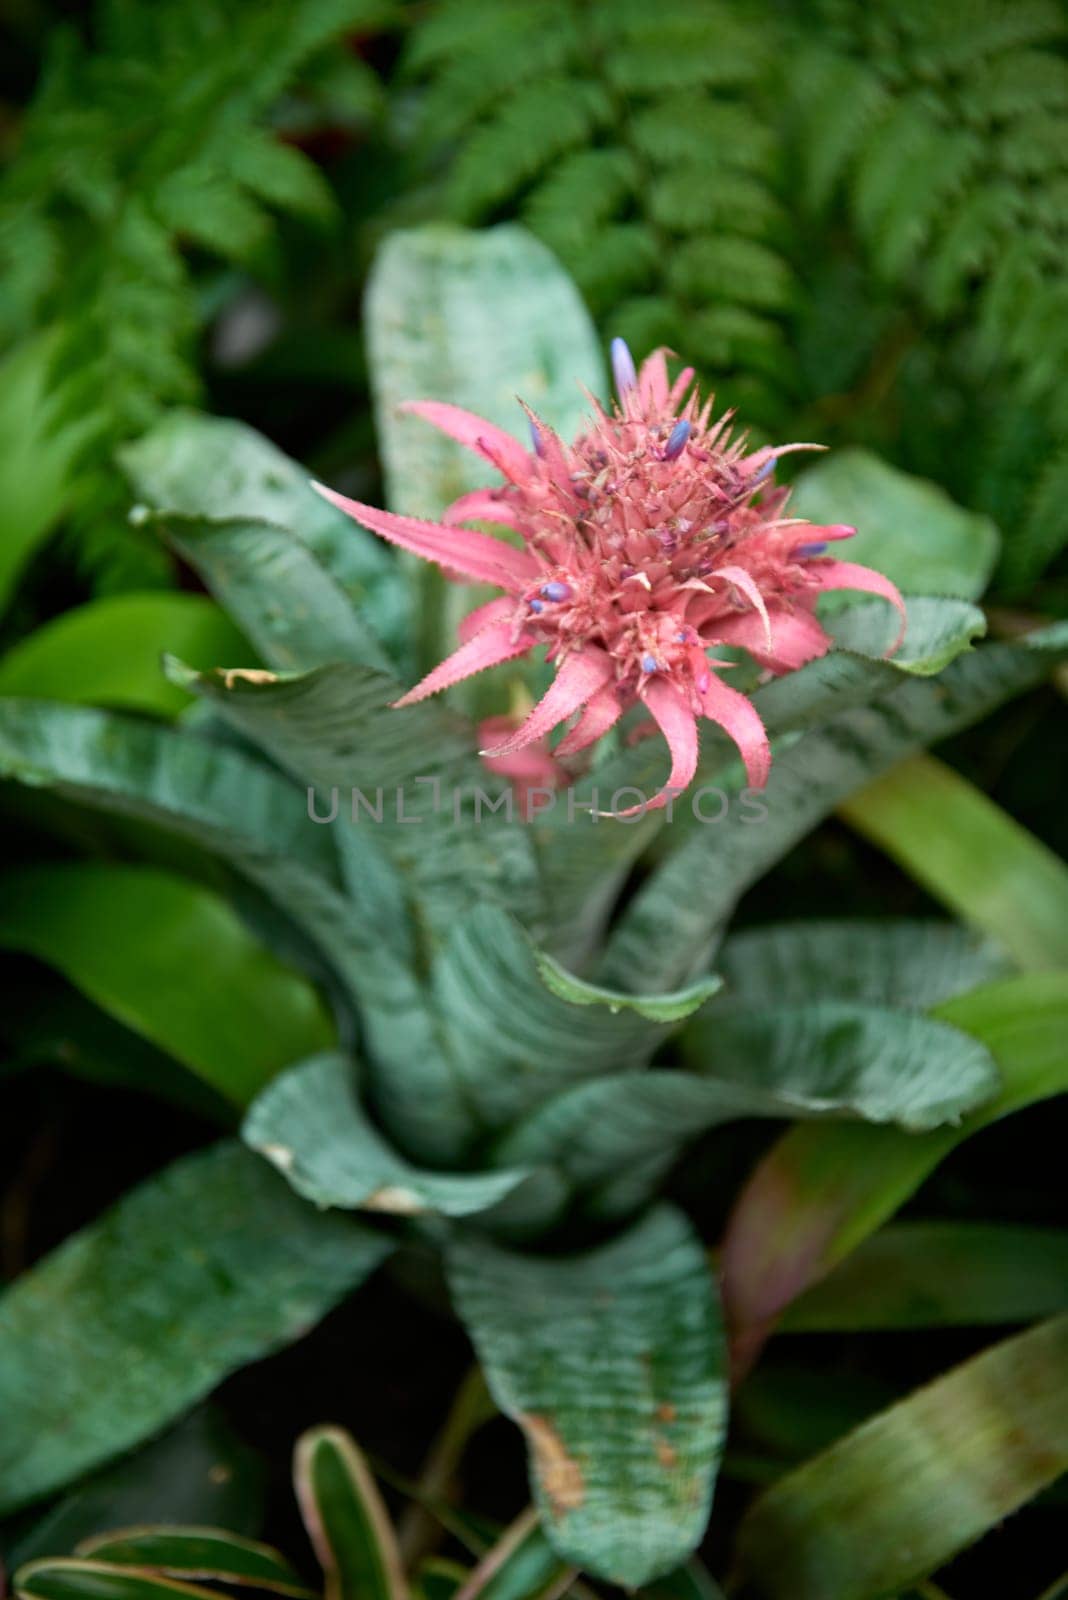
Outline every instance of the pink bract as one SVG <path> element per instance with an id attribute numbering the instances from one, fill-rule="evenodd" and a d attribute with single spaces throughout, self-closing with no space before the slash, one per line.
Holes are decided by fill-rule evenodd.
<path id="1" fill-rule="evenodd" d="M 593 420 L 569 446 L 531 412 L 532 451 L 489 422 L 442 401 L 411 402 L 406 407 L 483 457 L 506 481 L 460 498 L 437 524 L 380 510 L 316 485 L 320 493 L 368 529 L 459 576 L 499 587 L 504 594 L 473 611 L 460 628 L 460 647 L 395 704 L 405 706 L 542 644 L 557 673 L 550 688 L 517 729 L 485 754 L 503 758 L 545 739 L 554 727 L 580 713 L 553 753 L 566 757 L 594 743 L 640 700 L 665 736 L 672 757 L 668 784 L 651 807 L 689 786 L 698 764 L 698 719 L 707 718 L 725 730 L 741 752 L 751 786 L 763 787 L 771 764 L 766 731 L 750 699 L 724 682 L 710 648 L 740 645 L 774 675 L 791 671 L 827 652 L 831 641 L 814 613 L 820 594 L 831 589 L 865 590 L 890 601 L 905 623 L 904 603 L 895 585 L 876 571 L 826 555 L 828 543 L 850 537 L 853 527 L 815 525 L 784 515 L 790 490 L 772 481 L 778 455 L 819 446 L 799 443 L 747 452 L 745 435 L 731 439 L 731 412 L 712 421 L 712 399 L 700 403 L 689 368 L 670 383 L 665 350 L 655 351 L 636 373 L 627 346 L 617 339 L 612 350 L 618 402 L 608 411 L 595 402 Z M 503 524 L 520 535 L 522 547 L 462 525 L 468 521 Z"/>

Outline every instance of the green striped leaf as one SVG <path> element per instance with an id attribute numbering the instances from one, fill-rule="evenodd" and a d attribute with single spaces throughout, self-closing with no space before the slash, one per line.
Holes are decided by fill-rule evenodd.
<path id="1" fill-rule="evenodd" d="M 10 1510 L 40 1497 L 161 1429 L 236 1369 L 298 1338 L 369 1275 L 389 1251 L 389 1241 L 347 1218 L 316 1215 L 260 1160 L 231 1142 L 180 1160 L 143 1184 L 16 1281 L 0 1299 L 0 1408 L 5 1418 L 0 1444 L 0 1509 Z"/>
<path id="2" fill-rule="evenodd" d="M 19 1600 L 211 1600 L 213 1590 L 154 1573 L 128 1570 L 106 1563 L 73 1558 L 45 1558 L 25 1565 L 15 1576 L 14 1591 Z"/>
<path id="3" fill-rule="evenodd" d="M 174 549 L 199 574 L 210 591 L 244 629 L 265 662 L 278 671 L 307 670 L 332 661 L 348 661 L 388 672 L 394 669 L 388 655 L 344 588 L 293 531 L 246 519 L 211 520 L 165 511 L 153 514 L 152 524 Z M 240 664 L 243 658 L 234 655 L 203 662 L 175 645 L 169 652 L 198 668 Z M 358 526 L 345 519 L 358 534 Z"/>
<path id="4" fill-rule="evenodd" d="M 739 1533 L 738 1556 L 743 1569 L 771 1600 L 875 1600 L 932 1573 L 1068 1470 L 1068 1388 L 1063 1379 L 1068 1356 L 1068 1316 L 1061 1316 L 991 1348 L 877 1416 L 772 1487 L 750 1510 Z"/>
<path id="5" fill-rule="evenodd" d="M 719 988 L 716 976 L 676 994 L 651 996 L 618 993 L 584 984 L 543 960 L 518 924 L 498 909 L 484 905 L 458 919 L 431 972 L 432 990 L 466 1097 L 485 1127 L 501 1128 L 567 1085 L 646 1063 L 659 1043 Z"/>
<path id="6" fill-rule="evenodd" d="M 799 1005 L 817 998 L 922 1010 L 1008 973 L 1010 965 L 998 945 L 954 924 L 903 918 L 857 919 L 820 919 L 774 924 L 733 934 L 725 942 L 716 962 L 724 980 L 724 992 L 717 1004 L 717 1013 L 728 1005 L 754 1010 L 769 1005 Z"/>
<path id="7" fill-rule="evenodd" d="M 1068 967 L 1068 865 L 966 779 L 930 756 L 914 756 L 850 798 L 839 811 L 854 828 L 885 851 L 953 911 L 996 938 L 1018 966 L 1028 971 Z"/>
<path id="8" fill-rule="evenodd" d="M 903 642 L 895 648 L 899 623 L 896 610 L 879 601 L 850 605 L 823 619 L 837 650 L 887 663 L 897 672 L 929 677 L 940 672 L 988 631 L 984 611 L 966 601 L 933 594 L 908 594 L 918 581 L 912 576 L 906 582 L 907 625 Z"/>
<path id="9" fill-rule="evenodd" d="M 352 829 L 356 844 L 370 831 L 374 848 L 385 849 L 420 897 L 422 913 L 436 929 L 448 926 L 456 912 L 480 897 L 508 905 L 529 919 L 536 918 L 541 900 L 532 843 L 523 825 L 504 810 L 490 810 L 487 797 L 499 797 L 504 787 L 481 769 L 472 728 L 434 700 L 401 710 L 391 709 L 397 690 L 393 679 L 352 665 L 329 666 L 299 677 L 258 681 L 219 675 L 197 676 L 172 663 L 171 676 L 211 702 L 235 729 L 262 747 L 303 785 L 311 785 L 325 796 L 336 790 L 342 826 Z M 321 815 L 331 810 L 323 800 Z"/>
<path id="10" fill-rule="evenodd" d="M 524 1429 L 538 1504 L 546 1533 L 560 1556 L 599 1577 L 631 1587 L 671 1570 L 695 1547 L 704 1530 L 724 1431 L 726 1398 L 723 1346 L 715 1293 L 699 1241 L 682 1215 L 663 1206 L 605 1246 L 572 1257 L 539 1257 L 505 1252 L 471 1235 L 457 1235 L 448 1252 L 449 1280 L 459 1313 L 470 1331 L 496 1403 Z"/>
<path id="11" fill-rule="evenodd" d="M 577 432 L 589 408 L 579 385 L 598 395 L 605 391 L 605 371 L 598 336 L 573 282 L 548 249 L 522 228 L 511 224 L 480 231 L 436 225 L 392 232 L 378 253 L 366 294 L 366 322 L 379 437 L 391 508 L 412 515 L 435 518 L 458 495 L 494 481 L 493 468 L 419 419 L 397 411 L 403 400 L 437 399 L 463 406 L 530 443 L 527 421 L 516 400 L 519 395 L 552 427 L 568 439 Z"/>
<path id="12" fill-rule="evenodd" d="M 1055 1230 L 997 1224 L 920 1222 L 886 1227 L 864 1242 L 826 1278 L 812 1287 L 788 1308 L 779 1328 L 784 1332 L 840 1331 L 937 1326 L 1008 1325 L 1068 1311 L 1068 1237 Z"/>
<path id="13" fill-rule="evenodd" d="M 529 1202 L 540 1211 L 556 1209 L 560 1189 L 549 1172 L 536 1175 L 527 1170 L 451 1174 L 421 1170 L 404 1159 L 384 1140 L 359 1103 L 354 1065 L 339 1054 L 322 1054 L 287 1071 L 258 1098 L 244 1121 L 244 1142 L 275 1165 L 296 1191 L 319 1206 L 413 1215 L 429 1212 L 460 1217 L 487 1211 L 522 1188 L 533 1189 Z"/>
<path id="14" fill-rule="evenodd" d="M 703 1074 L 727 1073 L 778 1093 L 787 1102 L 795 1093 L 803 1108 L 816 1112 L 849 1109 L 868 1122 L 894 1122 L 907 1131 L 920 1132 L 958 1119 L 962 1113 L 989 1100 L 998 1088 L 999 1078 L 988 1050 L 968 1033 L 931 1018 L 849 1002 L 819 1000 L 806 1005 L 782 1005 L 717 1015 L 714 1010 L 691 1023 L 681 1041 L 687 1062 Z"/>
<path id="15" fill-rule="evenodd" d="M 137 1567 L 170 1577 L 236 1585 L 287 1596 L 312 1597 L 292 1565 L 274 1548 L 223 1529 L 159 1525 L 121 1529 L 87 1538 L 77 1549 L 78 1558 L 123 1567 Z"/>
<path id="16" fill-rule="evenodd" d="M 519 1122 L 497 1147 L 496 1159 L 509 1165 L 551 1162 L 577 1187 L 587 1191 L 621 1171 L 639 1171 L 651 1161 L 655 1173 L 708 1128 L 739 1118 L 766 1117 L 792 1120 L 833 1117 L 896 1123 L 912 1131 L 958 1120 L 962 1112 L 993 1095 L 999 1079 L 985 1046 L 957 1029 L 918 1016 L 853 1005 L 825 1004 L 722 1016 L 714 1006 L 682 1038 L 694 1070 L 615 1073 L 560 1093 Z"/>
<path id="17" fill-rule="evenodd" d="M 304 1433 L 298 1442 L 294 1464 L 294 1481 L 301 1514 L 325 1578 L 324 1600 L 406 1600 L 408 1591 L 393 1530 L 383 1502 L 362 1455 L 349 1434 L 338 1427 L 319 1427 Z"/>
<path id="18" fill-rule="evenodd" d="M 1050 974 L 1033 974 L 991 985 L 941 1005 L 935 1015 L 979 1039 L 991 1051 L 1003 1080 L 1000 1093 L 958 1124 L 920 1135 L 906 1135 L 889 1128 L 823 1125 L 798 1126 L 784 1136 L 758 1166 L 735 1205 L 723 1246 L 723 1287 L 742 1360 L 757 1349 L 782 1312 L 804 1289 L 824 1276 L 898 1209 L 935 1167 L 961 1142 L 1000 1117 L 1068 1089 L 1068 1065 L 1062 1044 L 1068 1027 L 1068 978 Z"/>
<path id="19" fill-rule="evenodd" d="M 279 962 L 251 936 L 227 903 L 210 890 L 148 867 L 72 862 L 6 873 L 0 913 L 0 945 L 27 952 L 54 966 L 107 1013 L 170 1054 L 235 1104 L 243 1107 L 284 1065 L 332 1042 L 335 1028 L 320 998 L 308 982 Z"/>
<path id="20" fill-rule="evenodd" d="M 407 594 L 394 556 L 381 541 L 323 500 L 311 487 L 309 472 L 246 424 L 175 408 L 141 438 L 123 448 L 119 458 L 134 490 L 147 507 L 161 514 L 160 525 L 270 662 L 285 668 L 306 668 L 332 659 L 367 660 L 380 655 L 379 638 L 404 657 L 403 643 L 410 628 Z"/>

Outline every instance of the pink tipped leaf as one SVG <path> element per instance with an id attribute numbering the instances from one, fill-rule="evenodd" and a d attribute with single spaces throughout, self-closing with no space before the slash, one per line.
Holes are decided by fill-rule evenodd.
<path id="1" fill-rule="evenodd" d="M 525 653 L 536 642 L 530 635 L 517 634 L 511 619 L 492 623 L 479 631 L 436 667 L 415 686 L 393 704 L 396 709 L 414 704 L 479 672 Z"/>
<path id="2" fill-rule="evenodd" d="M 642 690 L 642 698 L 665 737 L 671 757 L 671 770 L 665 788 L 649 802 L 648 809 L 657 809 L 666 804 L 668 798 L 685 790 L 692 782 L 697 767 L 699 748 L 696 718 L 680 691 L 671 682 L 653 675 Z"/>
<path id="3" fill-rule="evenodd" d="M 651 353 L 641 365 L 637 378 L 639 397 L 645 406 L 662 410 L 668 405 L 669 387 L 665 348 L 661 347 Z"/>
<path id="4" fill-rule="evenodd" d="M 814 615 L 804 609 L 790 612 L 774 607 L 770 612 L 772 647 L 767 649 L 762 624 L 755 614 L 749 613 L 726 619 L 715 626 L 719 642 L 744 647 L 759 664 L 777 673 L 792 671 L 826 654 L 832 641 Z"/>
<path id="5" fill-rule="evenodd" d="M 575 754 L 597 741 L 619 720 L 623 708 L 612 686 L 607 685 L 595 693 L 585 706 L 578 722 L 564 737 L 556 747 L 556 756 L 567 756 Z"/>
<path id="6" fill-rule="evenodd" d="M 821 590 L 855 590 L 876 595 L 886 600 L 896 608 L 901 619 L 898 634 L 893 644 L 886 653 L 893 654 L 903 642 L 908 620 L 904 600 L 895 584 L 881 573 L 860 564 L 829 559 L 818 559 L 809 563 L 807 571 Z"/>
<path id="7" fill-rule="evenodd" d="M 755 788 L 762 788 L 767 784 L 771 763 L 771 753 L 768 738 L 759 714 L 745 695 L 723 683 L 714 672 L 700 694 L 703 714 L 722 728 L 739 748 L 750 785 Z"/>
<path id="8" fill-rule="evenodd" d="M 730 582 L 749 600 L 760 617 L 763 626 L 766 649 L 771 650 L 772 646 L 771 626 L 768 611 L 761 591 L 751 574 L 738 566 L 726 565 L 718 568 L 711 576 Z"/>
<path id="9" fill-rule="evenodd" d="M 515 519 L 515 510 L 492 489 L 472 491 L 460 497 L 446 508 L 442 517 L 443 523 L 451 527 L 470 520 L 484 521 L 514 527 Z"/>
<path id="10" fill-rule="evenodd" d="M 524 483 L 531 477 L 531 458 L 515 438 L 494 424 L 452 403 L 428 400 L 403 402 L 398 409 L 419 416 L 461 444 L 488 460 L 513 482 Z"/>
<path id="11" fill-rule="evenodd" d="M 484 756 L 497 757 L 509 754 L 549 734 L 556 725 L 570 716 L 602 687 L 612 675 L 613 669 L 611 658 L 597 646 L 588 646 L 583 651 L 570 655 L 559 668 L 552 684 L 512 737 L 500 745 L 480 752 Z"/>
<path id="12" fill-rule="evenodd" d="M 319 494 L 362 525 L 387 540 L 443 567 L 477 581 L 489 583 L 516 593 L 537 577 L 540 568 L 530 555 L 488 535 L 472 530 L 453 528 L 411 517 L 391 513 L 348 498 L 329 488 L 313 481 L 313 486 Z"/>

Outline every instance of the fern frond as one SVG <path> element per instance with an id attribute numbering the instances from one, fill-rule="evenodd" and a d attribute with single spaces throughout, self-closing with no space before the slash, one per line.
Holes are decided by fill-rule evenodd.
<path id="1" fill-rule="evenodd" d="M 771 123 L 744 103 L 690 94 L 632 109 L 628 130 L 634 147 L 651 162 L 668 168 L 681 161 L 693 161 L 695 152 L 710 151 L 717 162 L 767 176 L 775 171 L 780 145 Z"/>
<path id="2" fill-rule="evenodd" d="M 682 295 L 693 301 L 717 300 L 774 312 L 788 310 L 795 300 L 796 283 L 789 267 L 778 254 L 753 240 L 727 235 L 689 239 L 675 254 L 668 268 L 668 279 Z"/>
<path id="3" fill-rule="evenodd" d="M 540 80 L 516 92 L 470 140 L 455 164 L 450 185 L 453 204 L 459 217 L 474 221 L 511 196 L 555 160 L 582 145 L 610 118 L 609 102 L 602 88 L 594 83 L 575 84 L 564 77 L 553 80 Z"/>
<path id="4" fill-rule="evenodd" d="M 1055 0 L 954 0 L 953 5 L 930 5 L 927 0 L 909 0 L 894 9 L 896 21 L 911 45 L 918 65 L 931 74 L 961 73 L 992 56 L 1029 45 L 1051 42 L 1064 36 L 1065 15 Z"/>
<path id="5" fill-rule="evenodd" d="M 957 0 L 951 5 L 930 5 L 927 0 L 821 1 L 817 9 L 825 24 L 802 53 L 791 83 L 794 112 L 801 135 L 808 193 L 818 203 L 843 194 L 858 237 L 883 285 L 905 295 L 935 324 L 974 326 L 986 373 L 1006 377 L 1020 405 L 1043 401 L 1055 439 L 1068 437 L 1068 393 L 1063 378 L 1068 355 L 1068 292 L 1064 268 L 1068 235 L 1068 12 L 1050 0 Z"/>
<path id="6" fill-rule="evenodd" d="M 969 100 L 976 116 L 988 121 L 1008 120 L 1036 111 L 1068 110 L 1068 62 L 1055 54 L 1033 50 L 1021 50 L 1015 53 L 997 57 L 980 67 L 971 79 Z"/>
<path id="7" fill-rule="evenodd" d="M 332 194 L 314 164 L 270 130 L 270 115 L 281 94 L 324 47 L 350 29 L 380 26 L 392 15 L 382 0 L 152 0 L 99 0 L 92 53 L 70 33 L 58 32 L 35 100 L 26 114 L 19 153 L 0 186 L 0 312 L 10 332 L 56 322 L 66 331 L 56 376 L 83 372 L 101 476 L 117 443 L 151 423 L 162 405 L 196 397 L 197 383 L 192 357 L 200 319 L 194 285 L 182 251 L 186 243 L 243 264 L 260 260 L 272 236 L 275 211 L 288 211 L 322 222 L 333 216 Z M 83 529 L 95 523 L 97 534 L 83 542 L 95 552 L 123 537 L 117 509 L 90 483 L 80 509 Z"/>
<path id="8" fill-rule="evenodd" d="M 469 224 L 517 214 L 560 256 L 609 332 L 631 337 L 638 354 L 660 342 L 689 352 L 692 319 L 708 307 L 743 312 L 734 336 L 708 333 L 705 377 L 741 378 L 751 353 L 755 372 L 764 372 L 770 347 L 781 366 L 792 360 L 787 339 L 749 340 L 738 333 L 747 314 L 788 320 L 794 304 L 794 279 L 786 256 L 792 240 L 784 143 L 778 121 L 781 26 L 763 0 L 660 0 L 654 8 L 643 0 L 435 0 L 415 28 L 402 64 L 401 82 L 421 86 L 422 154 L 430 169 L 445 171 L 446 210 Z"/>

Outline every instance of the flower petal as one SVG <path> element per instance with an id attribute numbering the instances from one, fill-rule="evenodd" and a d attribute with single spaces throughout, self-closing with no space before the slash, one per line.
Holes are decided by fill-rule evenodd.
<path id="1" fill-rule="evenodd" d="M 708 628 L 717 643 L 741 646 L 747 650 L 759 664 L 777 673 L 792 671 L 827 653 L 832 642 L 814 615 L 805 610 L 787 611 L 773 607 L 770 614 L 772 634 L 772 648 L 767 650 L 760 620 L 752 613 L 717 621 Z"/>
<path id="2" fill-rule="evenodd" d="M 743 593 L 761 617 L 764 631 L 766 649 L 770 650 L 772 646 L 771 627 L 767 608 L 761 591 L 750 573 L 737 566 L 729 565 L 717 568 L 710 576 L 727 580 Z"/>
<path id="3" fill-rule="evenodd" d="M 481 671 L 526 652 L 536 642 L 533 636 L 521 634 L 517 637 L 513 623 L 509 620 L 491 623 L 469 639 L 436 667 L 418 684 L 393 703 L 395 709 L 414 704 Z"/>
<path id="4" fill-rule="evenodd" d="M 585 706 L 578 722 L 564 737 L 556 747 L 556 756 L 567 756 L 577 753 L 595 742 L 617 722 L 622 714 L 622 706 L 612 686 L 606 685 L 592 696 Z"/>
<path id="5" fill-rule="evenodd" d="M 685 367 L 680 372 L 671 388 L 667 398 L 667 408 L 670 413 L 674 414 L 678 409 L 695 377 L 695 371 L 693 367 Z"/>
<path id="6" fill-rule="evenodd" d="M 490 422 L 452 403 L 428 400 L 403 402 L 399 409 L 419 416 L 461 444 L 488 460 L 515 483 L 526 482 L 531 475 L 532 463 L 529 455 L 512 435 Z"/>
<path id="7" fill-rule="evenodd" d="M 511 526 L 515 526 L 515 510 L 508 502 L 500 498 L 497 491 L 489 489 L 473 491 L 461 496 L 444 511 L 442 519 L 446 525 L 453 526 L 469 520 L 483 521 Z"/>
<path id="8" fill-rule="evenodd" d="M 496 585 L 515 592 L 523 588 L 537 576 L 540 569 L 530 555 L 488 535 L 472 530 L 454 528 L 381 510 L 348 498 L 314 481 L 312 485 L 319 494 L 364 526 L 387 540 L 420 556 L 475 580 Z"/>
<path id="9" fill-rule="evenodd" d="M 642 363 L 637 376 L 639 397 L 645 406 L 663 410 L 668 401 L 669 387 L 666 360 L 667 351 L 663 346 L 652 352 Z"/>
<path id="10" fill-rule="evenodd" d="M 893 654 L 903 641 L 907 624 L 907 613 L 903 599 L 895 584 L 881 573 L 859 564 L 829 559 L 818 559 L 809 563 L 806 570 L 821 590 L 852 589 L 877 595 L 889 601 L 897 610 L 901 619 L 900 627 L 894 643 L 886 653 Z"/>
<path id="11" fill-rule="evenodd" d="M 568 656 L 557 672 L 553 682 L 542 699 L 532 710 L 511 739 L 479 754 L 495 757 L 508 754 L 546 735 L 560 722 L 572 714 L 604 685 L 613 672 L 611 657 L 597 646 L 588 646 L 581 651 Z"/>
<path id="12" fill-rule="evenodd" d="M 664 735 L 673 760 L 666 787 L 648 803 L 647 809 L 657 809 L 665 805 L 670 793 L 678 793 L 686 789 L 692 781 L 697 768 L 699 743 L 695 716 L 680 691 L 666 679 L 652 677 L 643 687 L 642 698 Z"/>
<path id="13" fill-rule="evenodd" d="M 750 785 L 756 788 L 764 788 L 770 772 L 771 754 L 767 735 L 759 715 L 752 703 L 746 696 L 725 684 L 714 672 L 701 695 L 703 714 L 723 728 L 738 747 L 743 759 Z"/>

